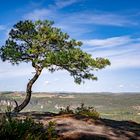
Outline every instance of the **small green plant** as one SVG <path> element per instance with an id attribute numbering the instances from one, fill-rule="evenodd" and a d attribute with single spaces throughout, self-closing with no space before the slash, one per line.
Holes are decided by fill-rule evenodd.
<path id="1" fill-rule="evenodd" d="M 81 103 L 81 106 L 76 108 L 75 113 L 75 114 L 89 117 L 96 119 L 98 119 L 100 116 L 99 111 L 98 113 L 94 107 L 89 107 L 84 105 L 84 103 Z"/>
<path id="2" fill-rule="evenodd" d="M 28 117 L 25 119 L 16 119 L 11 117 L 9 120 L 6 115 L 2 115 L 0 119 L 0 139 L 3 140 L 56 140 L 57 138 L 57 134 L 55 130 L 55 123 L 51 122 L 49 124 L 47 128 L 45 129 L 43 126 L 43 124 L 35 122 L 34 120 Z"/>
<path id="3" fill-rule="evenodd" d="M 47 136 L 48 140 L 56 140 L 58 136 L 57 137 L 57 133 L 55 129 L 56 125 L 57 124 L 53 121 L 50 121 L 47 128 Z"/>
<path id="4" fill-rule="evenodd" d="M 6 106 L 5 114 L 10 121 L 11 118 L 12 110 L 12 106 L 11 105 L 7 105 L 9 106 Z"/>
<path id="5" fill-rule="evenodd" d="M 67 105 L 65 109 L 61 108 L 59 112 L 59 114 L 73 114 L 74 112 L 71 108 L 70 110 L 70 105 L 68 105 L 68 107 Z"/>
<path id="6" fill-rule="evenodd" d="M 84 105 L 84 103 L 81 103 L 81 106 L 76 108 L 77 109 L 72 109 L 74 110 L 70 109 L 70 105 L 69 105 L 64 109 L 61 108 L 59 114 L 74 114 L 88 117 L 96 119 L 98 119 L 100 116 L 99 112 L 97 112 L 95 108 L 90 106 L 90 107 Z"/>

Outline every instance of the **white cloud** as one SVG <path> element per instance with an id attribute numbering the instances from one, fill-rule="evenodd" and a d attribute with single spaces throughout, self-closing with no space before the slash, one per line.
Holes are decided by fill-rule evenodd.
<path id="1" fill-rule="evenodd" d="M 44 19 L 50 17 L 54 20 L 58 20 L 60 21 L 60 18 L 64 27 L 67 23 L 72 24 L 78 25 L 80 24 L 87 25 L 85 24 L 100 25 L 117 26 L 121 27 L 124 26 L 137 26 L 139 25 L 139 21 L 134 21 L 133 19 L 133 15 L 123 14 L 109 12 L 99 11 L 93 10 L 89 12 L 85 11 L 81 12 L 76 12 L 66 13 L 64 14 L 59 10 L 63 8 L 79 2 L 81 1 L 79 0 L 56 0 L 53 2 L 55 3 L 47 6 L 49 7 L 45 8 L 35 9 L 32 11 L 28 13 L 23 16 L 24 19 L 31 19 L 35 20 L 40 19 Z M 58 18 L 59 16 L 59 19 Z"/>
<path id="2" fill-rule="evenodd" d="M 63 8 L 78 2 L 80 0 L 56 0 L 55 3 L 55 5 L 59 8 Z"/>
<path id="3" fill-rule="evenodd" d="M 1 28 L 0 31 L 2 29 L 3 32 L 1 32 L 0 37 L 0 46 L 2 46 L 7 38 L 8 38 L 10 29 L 8 27 L 4 26 L 2 28 L 0 27 Z"/>
<path id="4" fill-rule="evenodd" d="M 31 12 L 28 13 L 23 16 L 24 19 L 33 19 L 31 20 L 45 19 L 51 16 L 54 17 L 60 17 L 58 13 L 56 11 L 60 9 L 71 5 L 72 4 L 73 4 L 79 1 L 80 0 L 66 0 L 68 1 L 63 0 L 59 1 L 61 0 L 55 0 L 54 4 L 53 5 L 49 5 L 48 8 L 40 9 L 36 9 Z"/>
<path id="5" fill-rule="evenodd" d="M 7 78 L 16 77 L 27 76 L 32 75 L 32 72 L 34 72 L 34 69 L 28 64 L 23 63 L 18 66 L 14 65 L 16 66 L 12 66 L 10 63 L 6 62 L 2 63 L 4 62 L 0 62 L 1 67 L 0 70 L 0 78 Z"/>
<path id="6" fill-rule="evenodd" d="M 122 36 L 118 37 L 115 37 L 103 39 L 96 39 L 88 40 L 84 41 L 84 45 L 86 45 L 90 47 L 85 47 L 84 50 L 91 54 L 92 54 L 93 57 L 103 57 L 108 58 L 111 62 L 111 66 L 107 68 L 110 69 L 114 69 L 131 68 L 140 68 L 140 39 L 138 38 L 133 38 L 130 36 Z"/>
<path id="7" fill-rule="evenodd" d="M 124 16 L 117 14 L 110 13 L 100 12 L 94 12 L 93 14 L 87 13 L 88 14 L 84 13 L 86 14 L 81 14 L 81 17 L 78 19 L 81 19 L 81 22 L 89 24 L 105 25 L 120 26 L 124 26 L 137 25 L 137 23 L 132 21 L 131 19 L 124 15 Z"/>
<path id="8" fill-rule="evenodd" d="M 133 39 L 132 39 L 128 36 L 120 36 L 118 37 L 114 37 L 102 39 L 95 39 L 87 40 L 83 40 L 84 45 L 96 47 L 110 47 L 123 45 L 129 43 L 131 43 Z"/>
<path id="9" fill-rule="evenodd" d="M 7 28 L 3 25 L 0 25 L 0 31 L 5 30 Z"/>
<path id="10" fill-rule="evenodd" d="M 26 16 L 25 14 L 23 18 L 28 19 L 37 20 L 41 19 L 45 19 L 47 16 L 51 14 L 51 11 L 48 9 L 36 9 L 32 12 L 26 14 Z"/>
<path id="11" fill-rule="evenodd" d="M 68 17 L 67 15 L 67 20 L 73 22 L 73 23 L 82 24 L 86 24 L 99 25 L 116 26 L 122 27 L 125 26 L 125 27 L 128 26 L 137 26 L 139 25 L 139 21 L 134 21 L 133 16 L 132 16 L 125 14 L 113 13 L 101 11 L 95 11 L 93 8 L 92 12 L 88 12 L 84 11 L 79 13 L 80 12 L 74 13 L 70 13 Z"/>
<path id="12" fill-rule="evenodd" d="M 59 79 L 57 78 L 55 78 L 54 81 L 55 82 L 59 81 Z"/>
<path id="13" fill-rule="evenodd" d="M 124 86 L 125 85 L 121 84 L 120 83 L 119 88 L 124 88 Z"/>
<path id="14" fill-rule="evenodd" d="M 44 84 L 46 85 L 47 83 L 47 85 L 51 83 L 49 81 L 45 81 Z"/>
<path id="15" fill-rule="evenodd" d="M 92 56 L 97 57 L 102 57 L 109 58 L 117 56 L 121 56 L 125 54 L 132 53 L 133 49 L 123 50 L 119 51 L 121 50 L 118 51 L 113 49 L 114 50 L 110 49 L 112 50 L 104 50 L 106 49 L 102 50 L 90 51 L 86 51 L 87 50 L 89 49 L 85 49 L 86 52 L 90 53 Z"/>
<path id="16" fill-rule="evenodd" d="M 128 54 L 123 55 L 112 57 L 110 59 L 111 63 L 111 67 L 108 69 L 114 69 L 129 68 L 140 68 L 140 60 L 139 62 L 140 58 L 140 53 L 136 53 L 132 54 L 134 53 L 130 53 Z"/>

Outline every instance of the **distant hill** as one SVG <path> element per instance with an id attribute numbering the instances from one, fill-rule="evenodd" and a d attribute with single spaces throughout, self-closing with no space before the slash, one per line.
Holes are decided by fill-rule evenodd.
<path id="1" fill-rule="evenodd" d="M 99 113 L 100 113 L 102 118 L 118 120 L 130 120 L 135 121 L 140 123 L 140 94 L 138 93 L 128 93 L 130 94 L 124 93 L 93 93 L 65 93 L 55 93 L 37 92 L 32 94 L 32 97 L 30 102 L 26 108 L 22 111 L 25 112 L 35 111 L 44 112 L 48 111 L 51 112 L 55 112 L 55 113 L 59 112 L 60 108 L 64 108 L 69 105 L 70 105 L 71 108 L 75 108 L 79 106 L 81 103 L 85 103 L 85 105 L 95 107 Z M 23 100 L 25 97 L 26 93 L 24 92 L 2 92 L 0 95 L 0 111 L 5 111 L 7 105 L 10 104 L 15 107 L 15 103 L 14 100 L 15 100 L 20 104 Z"/>

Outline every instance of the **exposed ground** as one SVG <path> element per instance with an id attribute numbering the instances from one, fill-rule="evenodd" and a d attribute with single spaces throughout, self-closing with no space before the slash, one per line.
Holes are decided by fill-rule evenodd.
<path id="1" fill-rule="evenodd" d="M 140 124 L 130 121 L 117 121 L 113 120 L 105 119 L 94 120 L 90 118 L 73 115 L 61 115 L 49 113 L 43 113 L 39 114 L 35 112 L 32 112 L 28 113 L 22 113 L 17 117 L 23 117 L 30 116 L 37 121 L 41 122 L 45 125 L 43 126 L 47 126 L 48 122 L 51 121 L 55 121 L 56 123 L 56 130 L 57 130 L 60 137 L 60 140 L 140 140 Z"/>

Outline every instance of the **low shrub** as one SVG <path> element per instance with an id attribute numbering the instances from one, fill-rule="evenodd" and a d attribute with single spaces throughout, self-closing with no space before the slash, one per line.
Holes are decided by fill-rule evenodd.
<path id="1" fill-rule="evenodd" d="M 51 121 L 46 129 L 43 127 L 43 124 L 35 122 L 34 120 L 28 117 L 25 119 L 17 119 L 3 115 L 0 119 L 0 139 L 3 140 L 56 140 L 57 138 L 57 134 L 55 130 L 55 123 Z"/>
<path id="2" fill-rule="evenodd" d="M 70 110 L 70 105 L 67 106 L 67 107 L 63 109 L 63 108 L 60 109 L 59 114 L 74 114 L 74 112 L 71 108 Z"/>
<path id="3" fill-rule="evenodd" d="M 64 109 L 60 109 L 59 115 L 60 114 L 74 114 L 88 117 L 96 119 L 100 118 L 100 116 L 99 112 L 97 112 L 95 108 L 90 106 L 90 107 L 84 105 L 84 103 L 81 103 L 81 106 L 76 108 L 77 109 L 70 109 L 70 106 L 68 106 Z"/>
<path id="4" fill-rule="evenodd" d="M 81 103 L 81 106 L 76 108 L 75 113 L 75 114 L 83 116 L 90 117 L 96 119 L 100 118 L 100 116 L 99 112 L 97 112 L 95 108 L 91 106 L 89 107 L 84 105 L 84 103 Z"/>

